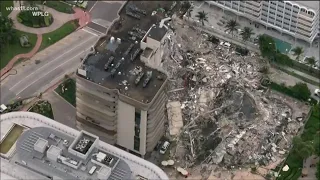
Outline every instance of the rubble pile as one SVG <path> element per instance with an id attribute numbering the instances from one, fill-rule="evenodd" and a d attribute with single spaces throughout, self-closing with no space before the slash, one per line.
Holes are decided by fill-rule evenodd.
<path id="1" fill-rule="evenodd" d="M 165 44 L 163 68 L 169 78 L 169 86 L 168 95 L 170 101 L 180 101 L 183 117 L 184 125 L 179 136 L 172 138 L 177 141 L 177 146 L 171 150 L 171 156 L 179 162 L 182 166 L 189 167 L 197 165 L 206 165 L 217 164 L 232 168 L 253 164 L 258 165 L 266 165 L 277 160 L 283 156 L 290 147 L 291 139 L 302 125 L 301 121 L 304 115 L 300 113 L 298 118 L 293 116 L 292 108 L 280 98 L 274 95 L 268 90 L 259 85 L 264 76 L 259 70 L 265 66 L 254 53 L 244 57 L 234 52 L 235 47 L 226 47 L 222 45 L 216 45 L 207 41 L 208 35 L 197 32 L 187 27 L 182 28 L 177 25 L 173 25 L 175 30 L 170 32 Z M 188 30 L 194 34 L 188 34 Z"/>

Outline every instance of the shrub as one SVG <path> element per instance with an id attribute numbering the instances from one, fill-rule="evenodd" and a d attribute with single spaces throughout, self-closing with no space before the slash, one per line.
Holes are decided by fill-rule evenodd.
<path id="1" fill-rule="evenodd" d="M 37 16 L 33 16 L 32 12 L 37 12 L 35 11 L 21 11 L 18 15 L 18 21 L 26 26 L 31 27 L 38 28 L 42 27 L 46 27 L 50 25 L 52 22 L 52 15 L 51 17 L 50 13 L 48 17 Z M 21 21 L 19 20 L 20 18 L 21 20 Z"/>

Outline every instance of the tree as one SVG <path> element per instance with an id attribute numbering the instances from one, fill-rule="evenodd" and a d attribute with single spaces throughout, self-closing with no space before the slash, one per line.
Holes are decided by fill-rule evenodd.
<path id="1" fill-rule="evenodd" d="M 209 35 L 207 39 L 207 41 L 208 41 L 214 44 L 219 44 L 220 40 L 214 36 L 213 35 Z"/>
<path id="2" fill-rule="evenodd" d="M 252 29 L 253 28 L 248 27 L 244 27 L 244 28 L 240 34 L 242 37 L 243 41 L 245 41 L 249 40 L 254 33 Z"/>
<path id="3" fill-rule="evenodd" d="M 14 25 L 12 19 L 7 17 L 1 16 L 0 17 L 0 51 L 2 51 L 5 45 L 7 45 L 13 41 L 15 36 L 15 32 L 13 28 Z"/>
<path id="4" fill-rule="evenodd" d="M 313 65 L 314 66 L 316 62 L 315 57 L 307 57 L 305 60 L 310 66 L 311 69 Z"/>
<path id="5" fill-rule="evenodd" d="M 190 7 L 187 11 L 187 13 L 186 14 L 189 19 L 191 16 L 192 10 L 193 12 L 193 7 Z"/>
<path id="6" fill-rule="evenodd" d="M 207 21 L 208 23 L 208 13 L 207 13 L 203 11 L 202 12 L 198 12 L 198 13 L 195 17 L 199 18 L 198 19 L 202 24 L 204 27 L 204 21 Z"/>
<path id="7" fill-rule="evenodd" d="M 265 57 L 269 58 L 276 57 L 274 56 L 276 52 L 276 48 L 274 40 L 269 36 L 265 35 L 261 35 L 259 38 L 258 43 L 259 41 L 259 48 L 262 56 Z"/>
<path id="8" fill-rule="evenodd" d="M 307 141 L 309 142 L 305 142 L 299 137 L 297 136 L 293 138 L 293 150 L 300 158 L 305 159 L 309 157 L 313 154 L 314 150 L 314 148 L 311 142 Z"/>
<path id="9" fill-rule="evenodd" d="M 303 83 L 299 82 L 301 83 L 297 83 L 292 87 L 291 87 L 293 94 L 293 96 L 306 101 L 310 98 L 311 93 L 306 83 Z"/>
<path id="10" fill-rule="evenodd" d="M 298 60 L 301 54 L 303 54 L 303 48 L 301 47 L 295 47 L 295 48 L 291 50 L 294 52 L 294 56 L 296 56 L 296 60 Z"/>
<path id="11" fill-rule="evenodd" d="M 232 37 L 235 30 L 236 32 L 239 26 L 239 23 L 235 20 L 229 20 L 226 25 L 225 27 L 227 28 L 227 31 L 231 32 L 232 35 Z"/>

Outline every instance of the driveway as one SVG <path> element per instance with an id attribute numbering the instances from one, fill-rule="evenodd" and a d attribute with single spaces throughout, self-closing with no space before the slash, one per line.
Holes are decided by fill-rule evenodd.
<path id="1" fill-rule="evenodd" d="M 0 103 L 5 104 L 18 97 L 22 98 L 31 96 L 44 91 L 46 89 L 57 82 L 67 74 L 75 71 L 80 64 L 80 61 L 95 43 L 98 38 L 98 36 L 93 33 L 86 32 L 85 30 L 79 30 L 70 35 L 46 49 L 38 53 L 31 59 L 21 63 L 13 68 L 9 73 L 14 74 L 1 81 L 0 94 L 1 92 Z"/>
<path id="2" fill-rule="evenodd" d="M 54 120 L 72 128 L 77 129 L 76 126 L 76 108 L 74 107 L 66 101 L 60 96 L 55 92 L 54 91 L 44 94 L 42 98 L 49 101 L 51 104 L 53 112 L 54 118 Z"/>
<path id="3" fill-rule="evenodd" d="M 118 11 L 119 11 L 121 7 L 126 1 L 97 1 L 92 5 L 92 3 L 89 5 L 92 6 L 89 11 L 91 15 L 91 23 L 88 24 L 88 28 L 89 27 L 97 31 L 102 33 L 106 33 L 107 29 L 111 26 L 112 22 L 118 17 Z"/>

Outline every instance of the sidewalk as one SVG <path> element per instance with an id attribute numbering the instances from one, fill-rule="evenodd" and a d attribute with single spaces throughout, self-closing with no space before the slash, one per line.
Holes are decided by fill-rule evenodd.
<path id="1" fill-rule="evenodd" d="M 19 54 L 17 55 L 12 59 L 10 61 L 5 67 L 1 69 L 0 74 L 1 79 L 3 79 L 3 77 L 2 76 L 11 70 L 14 65 L 19 59 L 24 58 L 31 58 L 39 49 L 41 45 L 42 41 L 42 36 L 41 34 L 37 34 L 37 41 L 33 49 L 29 53 L 23 54 Z"/>

